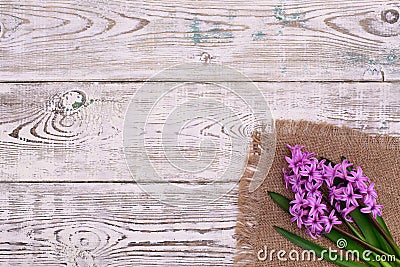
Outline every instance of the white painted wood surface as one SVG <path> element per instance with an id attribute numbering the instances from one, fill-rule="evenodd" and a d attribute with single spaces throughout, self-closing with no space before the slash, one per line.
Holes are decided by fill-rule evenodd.
<path id="1" fill-rule="evenodd" d="M 0 215 L 0 266 L 207 266 L 228 266 L 232 264 L 235 247 L 233 237 L 236 220 L 236 193 L 232 192 L 220 200 L 205 207 L 180 209 L 164 205 L 148 196 L 133 184 L 120 184 L 116 183 L 106 184 L 91 183 L 67 184 L 27 184 L 1 184 L 0 189 L 1 210 Z"/>
<path id="2" fill-rule="evenodd" d="M 346 0 L 321 1 L 313 0 L 279 0 L 267 1 L 259 0 L 251 2 L 242 0 L 222 1 L 188 1 L 182 0 L 164 1 L 96 0 L 80 1 L 76 0 L 12 1 L 7 0 L 0 3 L 0 81 L 77 81 L 144 80 L 166 67 L 180 63 L 198 61 L 203 52 L 210 53 L 212 62 L 225 64 L 240 70 L 253 80 L 260 81 L 322 81 L 399 80 L 400 48 L 399 44 L 400 22 L 396 16 L 400 9 L 399 1 L 379 0 L 375 1 L 365 0 L 354 1 Z"/>
<path id="3" fill-rule="evenodd" d="M 224 64 L 241 71 L 256 83 L 264 95 L 274 117 L 278 119 L 304 119 L 348 126 L 372 134 L 400 135 L 400 41 L 399 1 L 340 0 L 324 1 L 310 0 L 202 1 L 60 0 L 3 0 L 0 6 L 0 266 L 232 266 L 235 247 L 234 233 L 237 211 L 236 177 L 224 182 L 232 191 L 223 192 L 222 198 L 205 206 L 174 207 L 161 203 L 141 190 L 128 170 L 124 157 L 122 135 L 125 113 L 130 100 L 148 78 L 163 69 L 182 63 L 202 62 L 209 64 Z M 185 186 L 199 185 L 208 182 L 204 177 L 188 181 L 181 177 L 172 176 L 158 182 L 161 186 L 173 181 Z M 176 193 L 171 198 L 185 200 L 189 198 L 201 200 L 203 196 Z M 195 128 L 194 137 L 210 130 L 202 121 Z M 79 96 L 85 96 L 85 104 L 70 100 Z M 173 82 L 164 83 L 163 79 L 157 83 L 161 86 L 174 86 Z M 166 80 L 188 82 L 178 76 Z M 149 120 L 149 126 L 158 126 L 158 120 Z M 169 106 L 161 104 L 159 111 L 167 110 Z M 229 76 L 227 86 L 237 80 Z M 168 164 L 158 159 L 156 164 Z"/>
<path id="4" fill-rule="evenodd" d="M 30 84 L 0 84 L 0 109 L 2 116 L 0 120 L 0 161 L 2 165 L 0 172 L 2 181 L 133 181 L 127 168 L 123 151 L 123 141 L 122 134 L 125 113 L 130 100 L 140 87 L 141 83 L 106 84 L 100 83 L 48 83 Z M 303 119 L 344 125 L 370 133 L 374 133 L 395 135 L 400 135 L 400 84 L 396 83 L 257 83 L 260 90 L 264 95 L 275 119 Z M 81 107 L 77 112 L 68 116 L 59 114 L 51 105 L 57 95 L 62 95 L 73 90 L 83 91 L 89 100 L 94 100 L 86 107 Z M 194 136 L 200 136 L 207 124 L 203 123 L 195 129 Z M 70 123 L 70 127 L 60 127 L 59 122 L 63 118 Z M 157 112 L 171 107 L 159 106 Z M 170 140 L 176 139 L 176 133 L 171 133 Z M 160 122 L 150 120 L 148 124 L 156 124 Z M 64 134 L 63 129 L 73 131 Z M 192 84 L 193 88 L 202 84 Z M 232 123 L 240 125 L 240 120 Z M 149 107 L 155 103 L 148 103 Z M 241 126 L 232 126 L 239 129 Z M 50 123 L 54 119 L 54 124 Z"/>
<path id="5" fill-rule="evenodd" d="M 136 83 L 30 83 L 26 84 L 0 84 L 1 133 L 0 150 L 1 179 L 0 190 L 0 266 L 160 266 L 232 266 L 235 247 L 234 233 L 237 211 L 237 193 L 234 179 L 228 182 L 234 190 L 224 193 L 221 199 L 206 206 L 180 208 L 166 205 L 146 194 L 133 181 L 124 160 L 121 135 L 124 115 L 130 99 L 142 84 Z M 275 118 L 305 119 L 349 126 L 370 133 L 400 135 L 400 93 L 398 83 L 313 83 L 289 82 L 285 83 L 257 83 L 267 101 Z M 44 133 L 43 124 L 37 122 L 51 116 L 58 110 L 51 105 L 55 95 L 61 95 L 72 90 L 84 92 L 88 100 L 93 99 L 92 103 L 79 109 L 80 116 L 77 122 L 85 124 L 78 136 L 53 141 L 33 134 Z M 171 197 L 184 200 L 189 196 L 177 193 Z"/>

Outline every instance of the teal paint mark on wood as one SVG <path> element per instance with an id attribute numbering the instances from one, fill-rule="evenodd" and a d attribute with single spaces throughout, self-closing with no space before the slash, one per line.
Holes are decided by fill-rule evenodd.
<path id="1" fill-rule="evenodd" d="M 202 36 L 200 32 L 200 28 L 198 19 L 195 17 L 192 24 L 191 23 L 191 27 L 192 39 L 195 44 L 196 44 L 200 43 Z"/>
<path id="2" fill-rule="evenodd" d="M 289 13 L 285 8 L 284 2 L 280 0 L 280 5 L 274 7 L 274 12 L 273 16 L 281 25 L 280 29 L 276 32 L 276 35 L 283 35 L 283 33 L 285 26 L 295 26 L 303 29 L 304 31 L 307 27 L 306 23 L 308 22 L 308 19 L 306 19 L 306 13 L 304 12 Z"/>
<path id="3" fill-rule="evenodd" d="M 256 32 L 258 33 L 252 34 L 252 40 L 254 41 L 258 41 L 265 40 L 266 38 L 266 34 L 261 31 Z"/>
<path id="4" fill-rule="evenodd" d="M 367 64 L 370 65 L 393 66 L 399 64 L 400 55 L 400 51 L 396 49 L 391 49 L 390 51 L 384 50 L 379 54 L 375 55 L 369 55 L 356 52 L 350 51 L 345 52 L 344 58 L 352 65 L 356 66 L 365 65 Z"/>
<path id="5" fill-rule="evenodd" d="M 284 9 L 283 10 L 283 6 L 276 6 L 274 9 L 274 16 L 276 20 L 280 21 L 284 21 L 286 18 L 286 13 Z"/>
<path id="6" fill-rule="evenodd" d="M 191 33 L 189 37 L 191 38 L 194 44 L 207 43 L 224 43 L 231 42 L 234 37 L 233 33 L 227 29 L 222 29 L 220 24 L 218 23 L 213 23 L 212 27 L 210 29 L 206 30 L 202 30 L 201 27 L 201 21 L 200 21 L 195 17 L 190 27 L 190 31 Z"/>
<path id="7" fill-rule="evenodd" d="M 345 54 L 345 59 L 351 63 L 353 63 L 355 66 L 358 63 L 363 63 L 367 62 L 368 58 L 369 57 L 365 57 L 367 56 L 363 54 L 350 51 L 347 51 Z"/>
<path id="8" fill-rule="evenodd" d="M 399 55 L 398 51 L 397 51 L 393 49 L 388 54 L 383 57 L 383 61 L 382 64 L 390 65 L 394 65 L 398 64 L 399 59 Z"/>
<path id="9" fill-rule="evenodd" d="M 304 23 L 308 20 L 305 19 L 305 14 L 301 13 L 286 14 L 288 13 L 285 10 L 283 5 L 279 5 L 281 6 L 275 6 L 274 11 L 274 18 L 279 21 L 280 21 L 285 24 L 294 24 L 294 23 L 298 24 L 298 22 Z"/>

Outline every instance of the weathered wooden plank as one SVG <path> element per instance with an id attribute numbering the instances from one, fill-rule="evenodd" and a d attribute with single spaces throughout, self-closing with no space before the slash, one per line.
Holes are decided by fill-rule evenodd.
<path id="1" fill-rule="evenodd" d="M 126 164 L 123 149 L 122 131 L 125 113 L 130 100 L 140 87 L 140 83 L 40 83 L 36 84 L 0 84 L 0 180 L 5 181 L 133 181 Z M 278 119 L 303 119 L 344 125 L 370 133 L 400 135 L 400 92 L 398 83 L 299 83 L 258 83 L 259 88 L 264 95 L 274 117 Z M 185 93 L 171 95 L 165 95 L 156 103 L 146 103 L 150 107 L 154 107 L 148 121 L 148 127 L 153 131 L 162 130 L 162 125 L 165 121 L 165 112 L 170 112 L 178 99 L 183 100 L 190 99 Z M 166 140 L 175 140 L 177 135 L 197 139 L 205 134 L 211 134 L 210 125 L 200 120 L 191 131 L 180 133 L 172 132 L 163 137 Z M 159 136 L 145 135 L 150 150 L 144 152 L 144 156 L 156 151 L 163 152 L 163 148 L 157 141 Z M 239 120 L 224 120 L 220 125 L 227 125 L 238 132 L 247 127 Z M 170 163 L 163 158 L 150 158 L 156 166 L 165 166 Z M 208 169 L 213 173 L 232 162 L 228 160 L 216 167 L 212 164 Z M 221 105 L 229 104 L 228 97 L 220 92 L 215 91 L 213 97 L 226 100 Z M 86 100 L 84 105 L 76 104 L 74 98 L 80 96 L 80 91 Z M 198 155 L 189 150 L 184 156 L 188 159 L 196 159 Z M 178 175 L 170 178 L 179 182 L 188 181 Z M 215 140 L 222 140 L 218 133 L 221 129 L 217 127 Z M 204 182 L 207 177 L 203 176 L 194 181 Z M 200 84 L 192 86 L 193 90 L 204 87 Z M 161 85 L 173 88 L 175 83 Z M 66 107 L 72 109 L 71 113 L 65 112 Z M 231 182 L 237 181 L 237 177 L 233 177 Z M 166 100 L 173 99 L 172 105 Z M 192 99 L 199 96 L 193 94 Z M 65 96 L 70 96 L 67 102 Z M 182 127 L 187 122 L 182 121 Z M 223 154 L 219 159 L 225 159 Z"/>
<path id="2" fill-rule="evenodd" d="M 287 81 L 400 80 L 399 55 L 399 14 L 400 8 L 396 1 L 381 0 L 373 1 L 332 0 L 328 2 L 315 0 L 279 0 L 267 1 L 259 0 L 251 2 L 241 0 L 223 1 L 192 1 L 176 0 L 168 2 L 163 1 L 95 0 L 83 1 L 73 0 L 17 1 L 0 2 L 0 81 L 37 81 L 144 80 L 166 67 L 185 62 L 197 62 L 201 59 L 232 66 L 257 81 Z M 204 51 L 210 56 L 201 56 Z"/>
<path id="3" fill-rule="evenodd" d="M 9 266 L 133 266 L 228 266 L 232 264 L 235 245 L 233 237 L 237 212 L 236 205 L 236 191 L 231 192 L 219 200 L 206 206 L 178 208 L 162 204 L 145 194 L 135 184 L 20 184 L 1 183 L 0 188 L 0 202 L 2 203 L 0 211 L 0 266 Z"/>

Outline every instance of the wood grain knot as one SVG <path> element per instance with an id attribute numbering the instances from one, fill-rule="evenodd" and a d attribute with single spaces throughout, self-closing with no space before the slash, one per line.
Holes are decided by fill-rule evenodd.
<path id="1" fill-rule="evenodd" d="M 369 13 L 360 21 L 360 24 L 365 31 L 370 34 L 381 37 L 396 37 L 400 35 L 400 29 L 398 26 L 400 15 L 398 7 L 395 5 L 389 4 L 391 5 L 385 5 L 380 7 L 379 9 Z"/>
<path id="2" fill-rule="evenodd" d="M 89 3 L 84 4 L 64 6 L 53 4 L 51 5 L 32 4 L 22 2 L 17 6 L 7 3 L 0 5 L 0 10 L 13 10 L 12 15 L 5 14 L 1 14 L 5 24 L 10 32 L 9 41 L 14 40 L 6 45 L 8 49 L 28 42 L 32 45 L 37 45 L 42 48 L 37 51 L 50 50 L 53 45 L 58 45 L 58 41 L 62 40 L 67 42 L 85 40 L 90 39 L 94 42 L 100 42 L 105 38 L 113 38 L 135 33 L 149 24 L 148 20 L 138 17 L 133 17 L 129 14 L 120 13 L 126 11 L 121 9 L 121 12 L 116 8 L 108 8 L 107 5 L 103 8 L 98 9 Z M 80 42 L 80 46 L 84 47 L 86 42 Z M 93 49 L 94 45 L 90 44 L 90 49 Z M 68 44 L 74 45 L 72 42 Z M 101 34 L 102 38 L 99 38 Z"/>
<path id="3" fill-rule="evenodd" d="M 211 61 L 212 57 L 209 53 L 205 52 L 203 52 L 200 56 L 200 61 L 207 63 L 209 63 Z"/>
<path id="4" fill-rule="evenodd" d="M 90 223 L 81 222 L 81 226 L 71 225 L 57 229 L 54 233 L 55 240 L 53 241 L 49 240 L 58 255 L 63 256 L 65 260 L 73 266 L 79 267 L 88 266 L 103 266 L 99 264 L 99 258 L 106 258 L 110 257 L 110 253 L 113 253 L 113 247 L 126 238 L 118 228 L 110 227 L 106 225 L 89 222 Z"/>
<path id="5" fill-rule="evenodd" d="M 78 90 L 71 90 L 62 93 L 58 93 L 54 95 L 45 103 L 45 107 L 40 109 L 26 118 L 16 127 L 12 131 L 9 136 L 23 141 L 32 143 L 53 144 L 59 143 L 60 144 L 75 142 L 81 142 L 93 135 L 97 135 L 99 131 L 97 128 L 98 122 L 93 121 L 94 117 L 90 110 L 84 109 L 94 102 L 93 98 L 89 100 L 85 92 Z"/>
<path id="6" fill-rule="evenodd" d="M 394 23 L 398 22 L 399 18 L 399 11 L 398 11 L 394 9 L 389 9 L 381 12 L 381 17 L 384 22 L 386 22 L 390 24 L 394 24 Z"/>
<path id="7" fill-rule="evenodd" d="M 73 246 L 80 249 L 81 250 L 88 251 L 92 251 L 99 247 L 100 243 L 101 243 L 100 236 L 95 232 L 85 229 L 79 229 L 69 236 L 69 240 Z"/>
<path id="8" fill-rule="evenodd" d="M 88 104 L 87 103 L 87 99 L 86 94 L 82 91 L 77 90 L 73 90 L 65 93 L 59 98 L 57 96 L 56 103 L 54 103 L 57 112 L 63 112 L 61 113 L 71 114 L 77 112 L 83 107 Z"/>
<path id="9" fill-rule="evenodd" d="M 59 251 L 66 256 L 66 259 L 70 260 L 76 266 L 97 266 L 96 261 L 96 256 L 99 250 L 103 249 L 107 244 L 106 240 L 110 238 L 107 233 L 92 227 L 88 226 L 83 226 L 79 227 L 72 227 L 66 228 L 56 232 L 56 241 L 57 239 L 56 247 L 58 247 Z"/>

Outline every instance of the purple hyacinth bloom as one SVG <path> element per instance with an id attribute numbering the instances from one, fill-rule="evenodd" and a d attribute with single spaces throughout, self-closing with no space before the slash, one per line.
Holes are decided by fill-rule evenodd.
<path id="1" fill-rule="evenodd" d="M 290 203 L 295 210 L 306 208 L 308 204 L 308 200 L 305 197 L 305 193 L 296 193 L 295 196 L 295 200 L 292 200 Z"/>
<path id="2" fill-rule="evenodd" d="M 325 211 L 327 211 L 327 208 L 325 204 L 321 203 L 322 199 L 322 197 L 317 196 L 314 198 L 315 197 L 310 197 L 307 199 L 309 207 L 311 208 L 309 214 L 310 216 L 318 214 L 324 214 Z"/>
<path id="3" fill-rule="evenodd" d="M 383 207 L 382 205 L 377 205 L 376 202 L 372 202 L 366 207 L 361 209 L 360 211 L 364 213 L 372 213 L 373 216 L 376 220 L 377 215 L 382 216 L 382 212 L 380 211 L 384 208 Z"/>
<path id="4" fill-rule="evenodd" d="M 315 239 L 320 236 L 324 228 L 322 224 L 324 222 L 320 219 L 319 215 L 315 215 L 313 216 L 311 215 L 306 219 L 305 224 L 308 227 L 310 236 L 314 238 Z"/>
<path id="5" fill-rule="evenodd" d="M 333 186 L 334 180 L 336 178 L 343 178 L 343 174 L 342 174 L 338 171 L 341 166 L 340 164 L 336 164 L 333 168 L 331 163 L 330 163 L 322 168 L 324 168 L 324 176 L 325 182 L 326 182 L 328 187 Z"/>
<path id="6" fill-rule="evenodd" d="M 318 160 L 314 158 L 313 157 L 310 161 L 310 163 L 305 165 L 304 166 L 299 172 L 300 175 L 308 177 L 308 181 L 316 180 L 320 180 L 322 179 L 322 175 L 321 170 L 318 169 Z"/>
<path id="7" fill-rule="evenodd" d="M 346 206 L 345 208 L 340 210 L 340 212 L 342 216 L 345 220 L 349 222 L 353 222 L 353 220 L 350 215 L 350 213 L 356 209 L 358 207 L 354 206 Z"/>
<path id="8" fill-rule="evenodd" d="M 289 144 L 285 145 L 289 148 L 292 154 L 292 155 L 302 153 L 301 150 L 306 147 L 304 146 L 302 146 L 297 144 L 294 146 L 290 146 Z"/>
<path id="9" fill-rule="evenodd" d="M 329 216 L 323 216 L 321 219 L 321 220 L 325 225 L 324 232 L 326 233 L 330 233 L 331 230 L 334 225 L 339 225 L 343 223 L 337 218 L 337 217 L 335 214 L 335 210 L 332 210 Z"/>
<path id="10" fill-rule="evenodd" d="M 367 188 L 366 182 L 370 181 L 369 180 L 369 178 L 363 175 L 363 174 L 362 170 L 360 166 L 358 166 L 356 167 L 356 171 L 357 172 L 353 171 L 350 172 L 354 179 L 353 180 L 354 185 L 355 183 L 355 188 L 362 190 L 363 189 Z"/>
<path id="11" fill-rule="evenodd" d="M 310 229 L 312 228 L 306 228 L 306 234 L 308 234 L 310 236 L 314 239 L 320 238 L 321 236 L 321 232 L 314 232 Z"/>
<path id="12" fill-rule="evenodd" d="M 362 199 L 362 196 L 359 194 L 357 194 L 354 192 L 353 185 L 349 183 L 344 189 L 343 192 L 343 194 L 345 198 L 346 203 L 346 207 L 348 207 L 351 205 L 358 207 L 359 205 L 357 201 L 357 199 Z"/>
<path id="13" fill-rule="evenodd" d="M 293 216 L 290 221 L 292 222 L 296 221 L 298 228 L 300 228 L 300 230 L 305 223 L 305 219 L 307 218 L 308 212 L 307 210 L 299 209 L 295 209 L 292 205 L 289 209 L 290 214 Z"/>
<path id="14" fill-rule="evenodd" d="M 373 182 L 371 182 L 368 187 L 364 189 L 360 189 L 360 193 L 363 194 L 364 198 L 364 204 L 368 204 L 370 202 L 375 202 L 375 201 L 378 197 L 376 190 L 374 189 L 375 183 Z"/>
<path id="15" fill-rule="evenodd" d="M 301 149 L 305 147 L 303 146 L 297 145 L 293 147 L 289 145 L 287 145 L 290 150 L 291 150 L 292 154 L 292 158 L 288 157 L 285 157 L 285 158 L 289 165 L 288 167 L 293 170 L 294 173 L 297 174 L 299 173 L 299 169 L 304 167 L 306 165 L 305 164 L 309 163 L 309 158 L 313 155 L 312 153 L 302 152 Z"/>
<path id="16" fill-rule="evenodd" d="M 321 194 L 320 188 L 323 183 L 322 181 L 317 181 L 315 182 L 306 182 L 305 185 L 305 191 L 307 192 L 308 196 L 313 197 L 318 197 L 316 196 L 322 197 L 322 192 Z"/>
<path id="17" fill-rule="evenodd" d="M 328 187 L 329 195 L 330 204 L 333 205 L 335 204 L 333 203 L 337 201 L 341 201 L 345 200 L 345 197 L 343 191 L 344 191 L 344 187 L 340 186 L 342 185 L 340 184 L 337 186 L 333 186 L 329 188 Z"/>
<path id="18" fill-rule="evenodd" d="M 289 175 L 288 173 L 284 168 L 282 171 L 284 175 L 284 180 L 286 185 L 286 189 L 289 189 L 289 185 L 292 184 L 293 184 L 294 175 Z"/>
<path id="19" fill-rule="evenodd" d="M 360 211 L 364 213 L 372 213 L 374 218 L 381 215 L 382 206 L 375 203 L 378 196 L 374 188 L 374 184 L 368 177 L 364 175 L 361 166 L 355 166 L 346 159 L 335 165 L 323 159 L 319 161 L 315 156 L 315 153 L 304 150 L 304 146 L 297 145 L 293 146 L 287 145 L 291 152 L 291 157 L 286 157 L 288 166 L 282 170 L 286 187 L 295 193 L 295 199 L 291 201 L 289 210 L 292 217 L 290 222 L 296 222 L 300 229 L 304 224 L 306 232 L 313 238 L 316 238 L 331 231 L 334 226 L 343 223 L 339 220 L 338 213 L 346 221 L 352 222 L 351 213 L 361 205 Z M 331 204 L 328 208 L 327 200 Z"/>
<path id="20" fill-rule="evenodd" d="M 348 168 L 353 166 L 353 164 L 349 163 L 347 159 L 344 159 L 340 165 L 339 172 L 343 175 L 343 179 L 348 180 L 346 181 L 352 182 L 354 181 L 353 177 L 349 176 L 349 173 L 347 169 Z"/>
<path id="21" fill-rule="evenodd" d="M 300 192 L 300 193 L 304 192 L 304 185 L 306 181 L 302 180 L 300 175 L 295 175 L 293 179 L 292 187 L 292 191 L 295 193 Z"/>
<path id="22" fill-rule="evenodd" d="M 289 164 L 289 168 L 291 168 L 295 175 L 296 173 L 296 176 L 299 172 L 300 167 L 303 167 L 304 165 L 302 161 L 298 161 L 297 159 L 293 159 L 288 157 L 286 157 L 286 160 Z"/>

